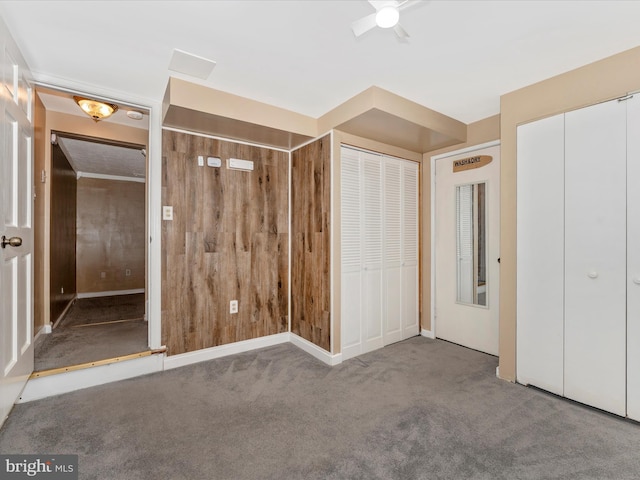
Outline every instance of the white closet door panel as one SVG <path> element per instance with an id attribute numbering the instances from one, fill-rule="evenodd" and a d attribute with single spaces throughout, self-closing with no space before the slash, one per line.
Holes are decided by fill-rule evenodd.
<path id="1" fill-rule="evenodd" d="M 343 272 L 341 289 L 342 293 L 341 313 L 342 358 L 346 360 L 362 353 L 362 284 L 360 271 L 348 273 Z"/>
<path id="2" fill-rule="evenodd" d="M 401 181 L 402 167 L 399 161 L 392 159 L 384 158 L 384 223 L 385 245 L 385 256 L 384 261 L 386 266 L 400 267 L 402 259 L 402 190 Z"/>
<path id="3" fill-rule="evenodd" d="M 380 156 L 367 153 L 362 153 L 362 169 L 363 181 L 362 186 L 363 194 L 362 198 L 363 224 L 364 265 L 369 269 L 382 269 L 383 253 L 382 190 L 382 172 Z"/>
<path id="4" fill-rule="evenodd" d="M 386 300 L 384 320 L 384 344 L 387 345 L 403 340 L 402 331 L 403 299 L 403 292 L 402 281 L 403 269 L 399 266 L 394 267 L 387 267 L 385 270 L 385 298 Z"/>
<path id="5" fill-rule="evenodd" d="M 385 268 L 383 329 L 384 333 L 384 346 L 402 340 L 402 323 L 401 272 L 402 250 L 402 192 L 401 183 L 402 167 L 399 161 L 391 158 L 381 157 L 384 173 L 383 185 L 384 197 L 384 262 Z"/>
<path id="6" fill-rule="evenodd" d="M 631 99 L 627 101 L 627 197 L 628 201 L 627 212 L 627 415 L 636 420 L 640 420 L 640 95 L 636 95 Z"/>
<path id="7" fill-rule="evenodd" d="M 559 395 L 563 394 L 564 266 L 564 113 L 518 127 L 517 134 L 517 381 L 523 384 L 532 384 Z"/>
<path id="8" fill-rule="evenodd" d="M 418 243 L 419 239 L 418 230 L 418 206 L 419 196 L 418 175 L 419 169 L 418 164 L 411 162 L 403 162 L 402 190 L 403 192 L 402 207 L 403 233 L 402 231 L 403 251 L 403 265 L 417 266 L 418 262 Z"/>
<path id="9" fill-rule="evenodd" d="M 361 210 L 361 165 L 358 152 L 350 149 L 341 148 L 341 300 L 341 326 L 342 352 L 343 360 L 362 354 L 362 284 L 361 275 L 362 261 L 361 222 L 360 214 Z"/>
<path id="10" fill-rule="evenodd" d="M 363 329 L 363 353 L 379 348 L 383 346 L 382 325 L 382 270 L 378 269 L 376 270 L 365 270 L 362 275 L 363 277 L 362 311 L 363 317 L 362 321 Z"/>
<path id="11" fill-rule="evenodd" d="M 565 114 L 565 376 L 564 391 L 566 397 L 624 416 L 626 409 L 626 143 L 626 106 L 624 102 L 612 101 Z"/>
<path id="12" fill-rule="evenodd" d="M 418 295 L 418 269 L 417 265 L 414 266 L 411 265 L 402 267 L 402 340 L 419 334 Z"/>
<path id="13" fill-rule="evenodd" d="M 362 260 L 361 231 L 361 203 L 360 199 L 361 193 L 361 170 L 358 152 L 343 148 L 341 156 L 341 261 L 342 271 L 360 271 Z"/>
<path id="14" fill-rule="evenodd" d="M 402 248 L 403 255 L 402 260 L 402 316 L 403 340 L 419 334 L 419 309 L 418 296 L 419 288 L 418 281 L 419 235 L 418 231 L 419 225 L 418 213 L 419 209 L 419 184 L 418 180 L 419 172 L 419 167 L 417 163 L 404 161 L 403 165 L 402 188 L 403 193 L 402 210 L 402 220 L 403 228 L 402 239 L 403 243 Z"/>

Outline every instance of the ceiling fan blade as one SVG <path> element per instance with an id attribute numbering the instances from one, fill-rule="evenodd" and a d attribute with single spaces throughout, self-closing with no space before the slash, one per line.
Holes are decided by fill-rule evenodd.
<path id="1" fill-rule="evenodd" d="M 394 6 L 398 7 L 401 2 L 393 0 L 368 0 L 368 1 L 376 10 L 377 11 L 381 8 L 385 6 Z"/>
<path id="2" fill-rule="evenodd" d="M 394 31 L 399 38 L 403 40 L 409 37 L 409 34 L 403 29 L 399 23 L 394 26 Z"/>
<path id="3" fill-rule="evenodd" d="M 404 2 L 400 2 L 399 6 L 398 4 L 398 9 L 402 11 L 403 10 L 410 8 L 419 4 L 425 4 L 429 3 L 429 0 L 405 0 Z"/>
<path id="4" fill-rule="evenodd" d="M 355 36 L 358 37 L 376 26 L 376 12 L 371 14 L 353 22 L 351 27 Z"/>

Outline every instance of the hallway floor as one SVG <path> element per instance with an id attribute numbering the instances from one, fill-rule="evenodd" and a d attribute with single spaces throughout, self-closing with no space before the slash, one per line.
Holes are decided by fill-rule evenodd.
<path id="1" fill-rule="evenodd" d="M 144 319 L 144 294 L 79 299 L 71 307 L 65 317 L 51 334 L 40 335 L 35 344 L 35 371 L 40 371 L 122 356 L 148 350 L 147 323 Z"/>

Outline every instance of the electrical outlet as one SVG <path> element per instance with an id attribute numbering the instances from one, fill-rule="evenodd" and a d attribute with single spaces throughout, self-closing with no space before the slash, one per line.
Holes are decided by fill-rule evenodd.
<path id="1" fill-rule="evenodd" d="M 125 276 L 131 276 L 131 270 L 129 269 L 125 269 Z"/>
<path id="2" fill-rule="evenodd" d="M 231 301 L 230 302 L 230 314 L 233 314 L 238 313 L 238 302 L 237 300 L 233 300 Z"/>
<path id="3" fill-rule="evenodd" d="M 61 294 L 64 294 L 64 289 L 65 288 L 61 287 Z"/>
<path id="4" fill-rule="evenodd" d="M 100 278 L 103 279 L 107 278 L 106 277 L 106 272 L 101 272 L 100 274 Z"/>
<path id="5" fill-rule="evenodd" d="M 173 207 L 171 206 L 163 206 L 162 211 L 162 216 L 163 220 L 173 220 Z"/>

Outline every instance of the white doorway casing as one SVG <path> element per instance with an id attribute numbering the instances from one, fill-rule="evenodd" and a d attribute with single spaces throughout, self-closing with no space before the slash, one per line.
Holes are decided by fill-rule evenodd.
<path id="1" fill-rule="evenodd" d="M 431 299 L 431 336 L 439 338 L 494 355 L 498 354 L 499 308 L 499 296 L 500 176 L 500 141 L 495 141 L 431 157 Z M 456 186 L 486 182 L 486 230 L 487 263 L 486 306 L 468 304 L 457 301 L 456 227 Z M 490 155 L 493 159 L 489 164 L 479 168 L 453 173 L 452 162 L 468 156 Z"/>

